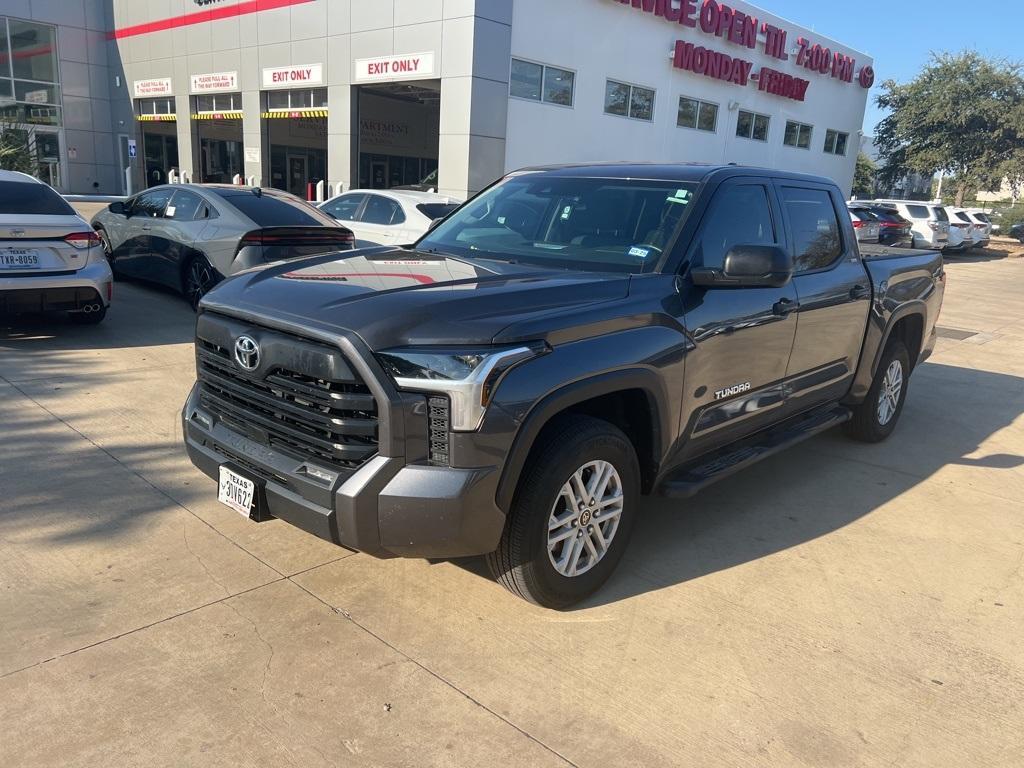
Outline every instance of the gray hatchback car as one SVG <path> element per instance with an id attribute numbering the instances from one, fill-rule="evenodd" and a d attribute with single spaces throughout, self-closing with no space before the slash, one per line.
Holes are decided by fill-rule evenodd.
<path id="1" fill-rule="evenodd" d="M 308 203 L 279 190 L 225 185 L 182 184 L 153 187 L 127 200 L 115 202 L 94 216 L 91 223 L 100 237 L 115 274 L 157 282 L 181 291 L 193 307 L 221 279 L 244 269 L 265 263 L 354 248 L 353 232 Z"/>

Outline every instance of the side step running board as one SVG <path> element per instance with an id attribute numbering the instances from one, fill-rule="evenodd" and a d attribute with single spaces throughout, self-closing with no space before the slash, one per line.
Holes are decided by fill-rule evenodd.
<path id="1" fill-rule="evenodd" d="M 734 474 L 758 461 L 850 420 L 852 414 L 849 409 L 842 406 L 835 406 L 824 410 L 817 410 L 797 417 L 755 436 L 738 447 L 708 456 L 699 457 L 694 464 L 684 465 L 662 482 L 657 489 L 660 495 L 672 498 L 688 498 L 710 485 Z"/>

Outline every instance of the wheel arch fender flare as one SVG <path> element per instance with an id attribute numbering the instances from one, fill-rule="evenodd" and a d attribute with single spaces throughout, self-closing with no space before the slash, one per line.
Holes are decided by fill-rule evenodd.
<path id="1" fill-rule="evenodd" d="M 552 419 L 576 406 L 599 397 L 638 389 L 646 398 L 650 413 L 651 461 L 660 465 L 667 440 L 671 439 L 670 412 L 663 380 L 653 371 L 642 368 L 629 368 L 599 374 L 567 384 L 543 397 L 531 408 L 517 431 L 503 467 L 496 494 L 496 501 L 500 509 L 508 512 L 521 475 L 538 436 Z M 652 478 L 656 473 L 656 466 L 651 473 Z M 640 458 L 642 467 L 645 456 Z"/>
<path id="2" fill-rule="evenodd" d="M 879 344 L 873 357 L 870 371 L 872 378 L 877 371 L 885 349 L 897 324 L 911 316 L 920 316 L 922 324 L 922 344 L 924 340 L 923 336 L 926 329 L 927 313 L 927 304 L 922 300 L 912 300 L 898 307 L 890 316 L 883 331 Z M 921 349 L 909 350 L 911 358 L 911 367 L 915 367 Z"/>

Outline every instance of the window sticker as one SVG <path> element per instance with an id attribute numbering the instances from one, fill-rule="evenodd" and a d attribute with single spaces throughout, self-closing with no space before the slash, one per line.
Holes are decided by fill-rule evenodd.
<path id="1" fill-rule="evenodd" d="M 647 258 L 650 252 L 649 249 L 644 248 L 636 246 L 634 246 L 629 249 L 628 254 L 629 256 L 636 257 L 643 259 Z"/>
<path id="2" fill-rule="evenodd" d="M 691 192 L 685 189 L 678 189 L 673 196 L 668 197 L 666 201 L 670 203 L 683 204 L 688 204 Z"/>
<path id="3" fill-rule="evenodd" d="M 173 206 L 168 206 L 165 210 L 165 217 L 173 217 L 175 213 L 176 208 Z"/>
<path id="4" fill-rule="evenodd" d="M 563 208 L 560 219 L 567 220 L 570 218 L 572 211 L 572 205 L 568 205 Z"/>

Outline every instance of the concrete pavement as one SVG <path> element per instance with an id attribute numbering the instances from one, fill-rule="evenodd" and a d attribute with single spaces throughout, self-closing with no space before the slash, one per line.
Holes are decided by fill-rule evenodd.
<path id="1" fill-rule="evenodd" d="M 192 469 L 180 446 L 178 411 L 195 375 L 190 341 L 193 317 L 179 297 L 120 281 L 108 319 L 96 329 L 40 320 L 0 335 L 0 765 L 544 766 L 1021 765 L 1024 744 L 1024 350 L 1024 261 L 963 258 L 951 263 L 939 351 L 915 373 L 900 428 L 886 444 L 865 447 L 830 433 L 771 459 L 686 503 L 648 501 L 623 565 L 605 590 L 577 610 L 556 614 L 517 601 L 488 579 L 482 562 L 379 561 L 330 546 L 280 522 L 253 525 L 215 501 L 215 484 Z"/>

